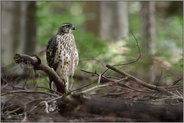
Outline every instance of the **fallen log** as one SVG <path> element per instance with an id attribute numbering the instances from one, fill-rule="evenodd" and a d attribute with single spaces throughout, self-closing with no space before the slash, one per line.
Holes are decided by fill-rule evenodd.
<path id="1" fill-rule="evenodd" d="M 155 122 L 162 121 L 166 122 L 171 121 L 183 121 L 183 104 L 181 103 L 174 105 L 158 102 L 148 102 L 140 101 L 122 100 L 110 98 L 98 97 L 93 97 L 89 99 L 85 98 L 82 97 L 84 96 L 79 96 L 75 97 L 72 97 L 68 98 L 68 97 L 59 101 L 58 102 L 61 115 L 66 115 L 71 116 L 71 112 L 73 117 L 82 114 L 86 113 L 86 116 L 89 116 L 89 114 L 94 115 L 106 116 L 120 118 L 124 118 L 133 119 L 137 121 L 150 121 Z M 82 116 L 85 117 L 85 115 Z"/>

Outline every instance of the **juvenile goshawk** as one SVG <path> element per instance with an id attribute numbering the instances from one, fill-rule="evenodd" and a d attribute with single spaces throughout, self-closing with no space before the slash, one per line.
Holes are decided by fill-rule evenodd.
<path id="1" fill-rule="evenodd" d="M 78 50 L 77 50 L 74 36 L 72 32 L 76 28 L 70 23 L 63 23 L 59 28 L 58 32 L 49 40 L 46 51 L 46 57 L 48 65 L 54 69 L 58 75 L 59 76 L 63 79 L 65 87 L 66 87 L 66 92 L 69 88 L 69 76 L 71 76 L 72 80 L 71 79 L 72 83 L 70 87 L 73 85 L 73 78 L 75 69 L 78 64 L 79 58 L 78 54 Z M 50 80 L 50 88 L 53 89 L 53 83 L 51 79 Z"/>

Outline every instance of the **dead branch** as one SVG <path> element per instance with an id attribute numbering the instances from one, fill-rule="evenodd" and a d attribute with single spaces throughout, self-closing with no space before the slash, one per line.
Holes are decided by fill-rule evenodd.
<path id="1" fill-rule="evenodd" d="M 182 77 L 178 79 L 174 81 L 174 82 L 167 86 L 168 87 L 170 87 L 176 84 L 184 78 Z"/>
<path id="2" fill-rule="evenodd" d="M 92 72 L 81 69 L 81 71 L 92 74 L 92 76 L 98 76 L 98 78 L 102 79 L 102 78 L 110 82 L 114 82 L 114 83 L 124 87 L 126 87 L 132 90 L 140 92 L 144 92 L 146 91 L 139 90 L 129 86 L 125 84 L 127 82 L 128 78 L 129 77 L 125 77 L 121 79 L 118 79 L 120 80 L 110 78 L 96 72 Z M 96 90 L 96 87 L 92 87 L 94 88 L 87 89 L 91 91 L 92 90 L 95 88 Z M 99 87 L 105 87 L 107 86 L 103 86 L 106 85 L 106 84 L 103 85 Z M 107 84 L 108 86 L 112 84 Z M 87 91 L 82 91 L 85 92 Z M 98 89 L 98 86 L 97 87 Z"/>
<path id="3" fill-rule="evenodd" d="M 14 90 L 4 93 L 2 93 L 1 96 L 4 96 L 9 94 L 22 93 L 34 93 L 47 94 L 48 95 L 57 97 L 58 95 L 50 93 L 44 92 L 35 91 L 29 90 Z"/>
<path id="4" fill-rule="evenodd" d="M 100 88 L 112 85 L 110 84 L 105 84 L 101 85 L 98 85 L 83 91 L 80 93 L 86 93 L 94 90 Z"/>
<path id="5" fill-rule="evenodd" d="M 121 71 L 114 67 L 110 65 L 106 65 L 106 67 L 120 74 L 125 77 L 129 77 L 127 78 L 131 81 L 135 81 L 134 82 L 138 83 L 143 86 L 153 90 L 156 90 L 165 94 L 169 96 L 173 95 L 173 94 L 169 92 L 165 89 L 161 87 L 156 86 L 145 82 L 137 78 L 136 78 L 133 76 L 123 71 Z"/>
<path id="6" fill-rule="evenodd" d="M 63 94 L 64 93 L 66 93 L 66 89 L 64 83 L 63 85 L 63 80 L 59 77 L 53 69 L 46 65 L 42 64 L 40 59 L 36 56 L 29 56 L 25 54 L 16 54 L 14 58 L 14 61 L 15 59 L 16 63 L 20 63 L 31 64 L 34 68 L 36 70 L 41 70 L 45 72 L 53 81 L 55 84 L 57 88 L 57 91 Z"/>

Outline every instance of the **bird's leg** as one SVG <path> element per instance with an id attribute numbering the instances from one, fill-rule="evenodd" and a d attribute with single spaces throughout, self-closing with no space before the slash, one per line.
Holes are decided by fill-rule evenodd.
<path id="1" fill-rule="evenodd" d="M 48 108 L 49 109 L 47 110 L 52 112 L 56 110 L 57 106 L 57 101 L 55 100 L 56 101 L 52 101 L 49 106 Z M 54 93 L 54 91 L 56 88 L 55 83 L 52 81 L 51 80 L 49 84 L 50 88 L 50 92 L 53 93 Z M 51 95 L 51 97 L 52 97 L 52 96 Z"/>
<path id="2" fill-rule="evenodd" d="M 64 79 L 66 80 L 65 83 L 66 91 L 70 90 L 69 89 L 69 83 L 68 78 Z"/>
<path id="3" fill-rule="evenodd" d="M 56 91 L 57 90 L 56 87 L 55 83 L 52 81 L 51 86 L 51 91 L 54 92 L 52 90 Z"/>
<path id="4" fill-rule="evenodd" d="M 71 84 L 69 89 L 71 90 L 73 86 L 74 80 L 72 75 L 71 78 Z"/>
<path id="5" fill-rule="evenodd" d="M 52 81 L 50 81 L 49 83 L 49 87 L 51 94 L 52 92 Z"/>
<path id="6" fill-rule="evenodd" d="M 51 93 L 53 93 L 53 90 L 52 92 L 53 88 L 53 82 L 49 76 L 49 88 Z"/>

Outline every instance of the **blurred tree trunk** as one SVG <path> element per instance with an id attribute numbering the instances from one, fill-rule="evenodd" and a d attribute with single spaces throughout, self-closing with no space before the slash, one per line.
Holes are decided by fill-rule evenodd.
<path id="1" fill-rule="evenodd" d="M 165 18 L 171 16 L 181 16 L 183 15 L 182 11 L 183 13 L 182 9 L 183 11 L 183 1 L 164 1 L 160 2 L 162 1 L 158 1 L 154 4 L 156 4 L 156 8 L 157 12 L 156 14 L 158 17 Z"/>
<path id="2" fill-rule="evenodd" d="M 143 45 L 144 49 L 150 53 L 150 54 L 154 54 L 155 52 L 155 42 L 156 38 L 155 19 L 155 2 L 141 2 L 142 7 L 141 12 L 141 37 L 143 37 Z"/>
<path id="3" fill-rule="evenodd" d="M 129 30 L 128 25 L 128 7 L 127 2 L 119 2 L 121 1 L 115 2 L 108 2 L 103 1 L 105 2 L 101 2 L 101 31 L 100 31 L 102 38 L 109 40 L 113 40 L 117 41 L 123 39 L 128 38 L 128 34 Z"/>
<path id="4" fill-rule="evenodd" d="M 155 2 L 145 1 L 147 2 L 141 2 L 142 9 L 140 10 L 141 26 L 141 30 L 142 44 L 142 50 L 149 59 L 152 59 L 152 55 L 154 55 L 156 51 L 155 45 L 156 37 L 156 30 L 155 13 Z M 160 71 L 158 69 L 156 70 L 154 66 L 150 66 L 150 67 L 144 69 L 143 73 L 147 73 L 145 77 L 145 79 L 149 81 L 149 82 L 153 82 L 159 75 L 160 77 Z"/>
<path id="5" fill-rule="evenodd" d="M 36 2 L 34 1 L 27 1 L 23 3 L 24 5 L 25 14 L 24 12 L 25 17 L 24 15 L 25 22 L 23 27 L 24 35 L 24 40 L 23 53 L 31 55 L 35 53 L 36 48 L 37 32 L 37 27 L 36 12 Z"/>
<path id="6" fill-rule="evenodd" d="M 13 45 L 13 52 L 14 54 L 17 50 L 20 44 L 21 36 L 21 2 L 15 1 L 16 2 L 12 2 L 14 3 L 14 7 L 13 16 L 14 21 L 12 21 L 12 26 L 13 24 L 12 29 L 12 35 L 13 43 L 12 41 Z"/>
<path id="7" fill-rule="evenodd" d="M 117 41 L 126 38 L 128 38 L 128 30 L 129 32 L 128 25 L 128 7 L 127 2 L 107 2 L 103 1 L 105 2 L 85 2 L 85 14 L 87 19 L 86 22 L 86 30 L 91 32 L 98 36 L 99 36 L 106 40 L 113 40 Z"/>
<path id="8" fill-rule="evenodd" d="M 155 1 L 155 6 L 157 11 L 156 14 L 157 17 L 161 18 L 166 17 L 167 13 L 167 10 L 171 2 L 172 1 L 157 1 L 156 3 Z"/>
<path id="9" fill-rule="evenodd" d="M 2 11 L 2 26 L 1 24 L 2 32 L 2 44 L 1 48 L 2 56 L 2 61 L 1 59 L 2 66 L 6 66 L 12 63 L 13 61 L 13 57 L 15 52 L 18 47 L 18 43 L 20 34 L 20 22 L 19 24 L 20 18 L 20 2 L 7 2 L 3 1 L 2 3 L 1 1 Z"/>
<path id="10" fill-rule="evenodd" d="M 86 18 L 85 26 L 87 31 L 94 33 L 95 35 L 100 36 L 100 2 L 85 2 L 84 5 L 85 14 Z"/>

